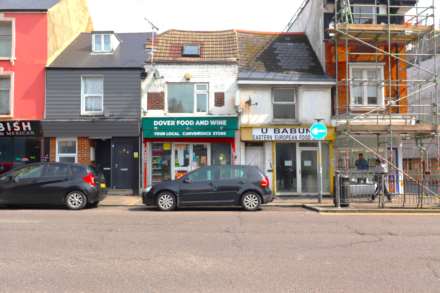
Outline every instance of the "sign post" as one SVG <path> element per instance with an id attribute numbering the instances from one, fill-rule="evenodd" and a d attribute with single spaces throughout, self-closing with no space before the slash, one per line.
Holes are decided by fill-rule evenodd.
<path id="1" fill-rule="evenodd" d="M 323 194 L 323 183 L 322 150 L 322 142 L 326 137 L 328 133 L 328 131 L 327 126 L 323 123 L 322 123 L 320 119 L 316 119 L 317 123 L 316 121 L 310 128 L 310 134 L 311 138 L 318 141 L 319 148 L 318 151 L 319 173 L 319 195 L 318 202 L 322 204 Z"/>

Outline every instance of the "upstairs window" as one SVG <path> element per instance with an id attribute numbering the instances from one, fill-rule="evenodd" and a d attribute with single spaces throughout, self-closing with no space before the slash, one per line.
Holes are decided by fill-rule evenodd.
<path id="1" fill-rule="evenodd" d="M 296 120 L 296 88 L 274 88 L 272 90 L 273 116 L 274 120 Z"/>
<path id="2" fill-rule="evenodd" d="M 104 96 L 104 81 L 103 77 L 95 76 L 82 76 L 82 94 L 81 103 L 82 107 L 81 112 L 82 115 L 98 115 L 103 114 L 104 110 L 104 104 L 103 100 Z"/>
<path id="3" fill-rule="evenodd" d="M 7 75 L 3 75 L 5 76 L 0 76 L 0 115 L 11 115 L 11 76 Z"/>
<path id="4" fill-rule="evenodd" d="M 383 66 L 369 65 L 361 65 L 353 64 L 350 66 L 351 82 L 351 102 L 352 106 L 382 106 L 384 102 L 383 95 L 383 88 L 382 84 L 383 76 Z"/>
<path id="5" fill-rule="evenodd" d="M 92 46 L 93 52 L 100 53 L 108 53 L 112 52 L 111 38 L 111 34 L 93 34 L 93 39 L 92 37 L 93 42 Z"/>
<path id="6" fill-rule="evenodd" d="M 185 57 L 199 57 L 201 56 L 200 49 L 200 45 L 191 44 L 187 44 L 182 46 L 182 56 Z"/>
<path id="7" fill-rule="evenodd" d="M 208 101 L 209 91 L 207 83 L 199 83 L 195 84 L 191 83 L 169 83 L 167 90 L 167 95 L 168 113 L 204 113 L 208 112 Z"/>
<path id="8" fill-rule="evenodd" d="M 3 20 L 1 21 L 0 22 L 0 58 L 11 58 L 12 56 L 13 34 L 13 22 L 11 21 L 7 21 Z"/>

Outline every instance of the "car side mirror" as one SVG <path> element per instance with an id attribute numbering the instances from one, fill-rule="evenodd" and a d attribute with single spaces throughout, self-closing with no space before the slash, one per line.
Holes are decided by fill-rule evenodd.
<path id="1" fill-rule="evenodd" d="M 183 183 L 189 184 L 193 182 L 192 181 L 190 178 L 187 177 L 183 179 Z"/>

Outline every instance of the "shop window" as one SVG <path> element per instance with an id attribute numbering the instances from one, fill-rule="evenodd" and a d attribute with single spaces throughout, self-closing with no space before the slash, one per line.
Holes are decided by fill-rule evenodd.
<path id="1" fill-rule="evenodd" d="M 272 90 L 273 116 L 274 120 L 296 120 L 296 89 L 292 88 L 274 88 Z"/>
<path id="2" fill-rule="evenodd" d="M 212 165 L 231 165 L 231 145 L 226 143 L 222 144 L 222 143 L 215 143 L 211 145 L 211 157 Z"/>
<path id="3" fill-rule="evenodd" d="M 350 64 L 351 84 L 351 107 L 372 106 L 383 106 L 384 102 L 384 96 L 382 83 L 383 77 L 383 65 L 357 64 Z"/>
<path id="4" fill-rule="evenodd" d="M 77 140 L 75 139 L 57 139 L 57 151 L 56 158 L 57 162 L 66 162 L 73 163 L 77 162 Z"/>
<path id="5" fill-rule="evenodd" d="M 172 143 L 151 143 L 152 176 L 152 184 L 154 184 L 171 179 L 171 155 Z"/>
<path id="6" fill-rule="evenodd" d="M 0 23 L 0 58 L 8 58 L 8 59 L 13 57 L 13 21 L 7 20 L 1 20 Z"/>
<path id="7" fill-rule="evenodd" d="M 12 82 L 10 81 L 12 80 L 10 75 L 1 75 L 0 78 L 0 115 L 11 115 L 11 94 L 12 90 L 11 89 Z"/>
<path id="8" fill-rule="evenodd" d="M 4 137 L 0 139 L 0 174 L 9 171 L 11 168 L 26 164 L 26 163 L 39 162 L 41 154 L 41 141 L 39 138 L 17 137 Z"/>
<path id="9" fill-rule="evenodd" d="M 208 112 L 208 101 L 209 89 L 207 83 L 194 84 L 190 83 L 169 83 L 167 89 L 167 95 L 168 113 L 204 113 Z"/>
<path id="10" fill-rule="evenodd" d="M 101 34 L 93 34 L 93 38 L 92 45 L 93 52 L 100 53 L 108 53 L 112 52 L 111 39 L 111 35 L 109 34 L 105 34 L 99 33 Z"/>
<path id="11" fill-rule="evenodd" d="M 104 81 L 103 77 L 95 76 L 82 76 L 82 84 L 81 115 L 98 115 L 103 114 L 104 110 L 104 103 L 103 99 L 104 91 Z"/>

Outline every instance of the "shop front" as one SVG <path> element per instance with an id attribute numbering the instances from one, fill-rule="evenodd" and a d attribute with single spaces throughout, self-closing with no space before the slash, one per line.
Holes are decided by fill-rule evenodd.
<path id="1" fill-rule="evenodd" d="M 209 165 L 228 165 L 233 164 L 236 153 L 235 139 L 238 128 L 238 118 L 228 116 L 224 117 L 172 117 L 168 118 L 160 117 L 143 118 L 142 122 L 144 146 L 143 179 L 145 187 L 166 180 L 177 179 L 189 172 L 198 168 Z"/>
<path id="2" fill-rule="evenodd" d="M 45 158 L 41 158 L 42 148 L 42 133 L 40 121 L 0 121 L 0 174 L 6 172 L 14 167 L 28 163 L 40 161 Z"/>
<path id="3" fill-rule="evenodd" d="M 319 142 L 311 138 L 309 125 L 301 126 L 279 126 L 269 125 L 260 127 L 241 127 L 242 152 L 242 160 L 246 164 L 259 166 L 271 179 L 271 185 L 276 195 L 316 195 L 320 193 L 321 182 L 323 194 L 330 194 L 333 190 L 333 177 L 334 169 L 332 160 L 333 154 L 334 128 L 330 128 L 327 137 L 322 141 L 321 147 Z M 320 165 L 319 155 L 321 152 L 322 162 Z M 322 176 L 319 174 L 322 166 Z"/>

